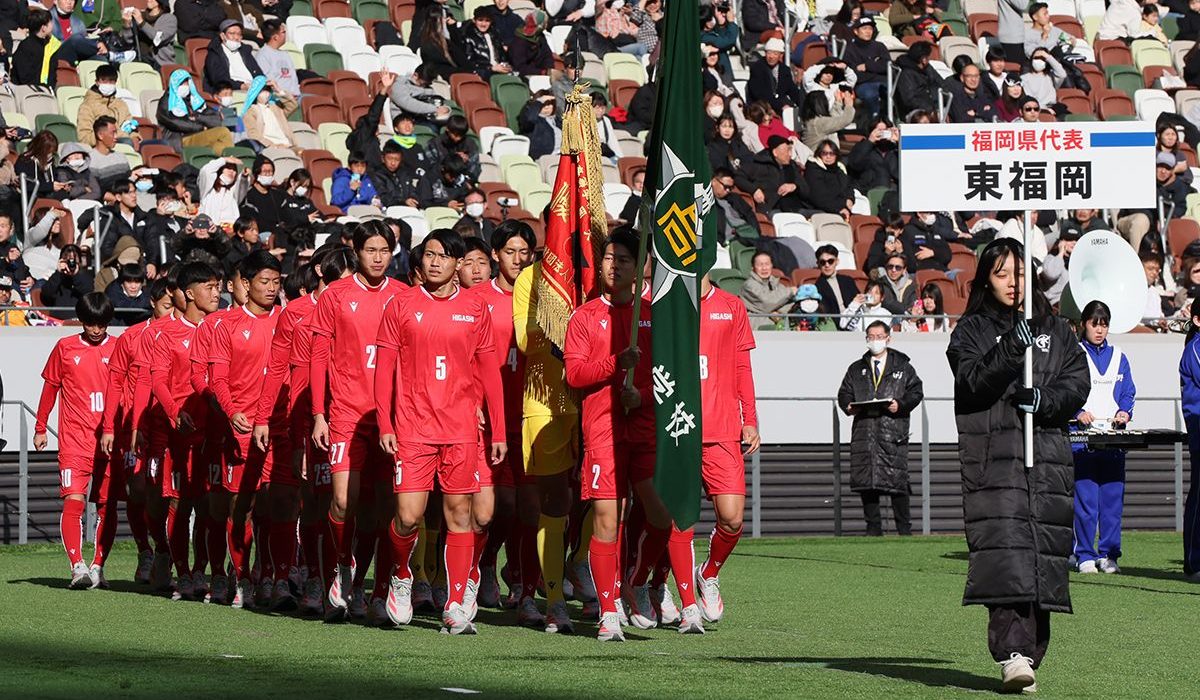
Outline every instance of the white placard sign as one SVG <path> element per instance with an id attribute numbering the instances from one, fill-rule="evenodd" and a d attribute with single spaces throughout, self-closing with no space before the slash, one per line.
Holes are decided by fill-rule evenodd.
<path id="1" fill-rule="evenodd" d="M 904 212 L 929 211 L 987 211 L 1092 208 L 1152 208 L 1156 206 L 1155 153 L 1156 136 L 1152 125 L 1143 121 L 1105 122 L 937 124 L 901 125 L 900 145 L 900 206 Z"/>

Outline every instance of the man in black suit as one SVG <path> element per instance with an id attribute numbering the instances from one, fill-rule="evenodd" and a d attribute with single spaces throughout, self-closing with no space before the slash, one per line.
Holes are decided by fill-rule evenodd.
<path id="1" fill-rule="evenodd" d="M 816 282 L 817 289 L 821 296 L 820 314 L 842 314 L 852 302 L 857 301 L 861 305 L 864 300 L 855 282 L 851 277 L 837 273 L 839 251 L 835 246 L 828 244 L 818 247 L 816 255 L 820 275 Z M 839 328 L 843 325 L 839 322 Z"/>
<path id="2" fill-rule="evenodd" d="M 752 64 L 746 89 L 748 102 L 767 101 L 778 115 L 782 115 L 784 107 L 791 106 L 800 109 L 803 99 L 793 79 L 790 69 L 784 60 L 786 49 L 784 41 L 778 38 L 770 38 L 764 46 L 764 58 Z"/>

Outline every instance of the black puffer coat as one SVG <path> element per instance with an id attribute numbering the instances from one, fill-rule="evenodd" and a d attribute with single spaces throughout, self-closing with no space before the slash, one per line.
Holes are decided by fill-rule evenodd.
<path id="1" fill-rule="evenodd" d="M 895 399 L 900 406 L 896 414 L 874 409 L 855 415 L 852 428 L 851 447 L 851 489 L 855 491 L 869 490 L 895 494 L 909 494 L 908 454 L 910 413 L 923 401 L 923 384 L 905 353 L 888 348 L 880 385 L 874 386 L 872 362 L 869 352 L 849 366 L 838 393 L 838 405 L 845 411 L 850 403 L 885 398 Z"/>
<path id="2" fill-rule="evenodd" d="M 955 409 L 961 466 L 965 530 L 970 556 L 963 605 L 1033 602 L 1048 611 L 1071 612 L 1068 563 L 1073 544 L 1073 463 L 1066 425 L 1086 401 L 1091 385 L 1086 357 L 1065 320 L 1055 317 L 1031 322 L 1034 344 L 1034 385 L 1041 390 L 1040 406 L 1034 418 L 1034 468 L 1027 473 L 1024 468 L 1023 413 L 1009 402 L 1014 390 L 1022 384 L 1024 348 L 1009 334 L 1014 322 L 1010 315 L 985 310 L 962 318 L 952 335 L 946 354 L 955 380 Z"/>

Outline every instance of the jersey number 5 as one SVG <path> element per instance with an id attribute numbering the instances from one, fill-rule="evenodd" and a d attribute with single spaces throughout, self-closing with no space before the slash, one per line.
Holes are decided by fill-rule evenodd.
<path id="1" fill-rule="evenodd" d="M 447 379 L 447 373 L 446 356 L 435 356 L 435 380 L 444 381 Z"/>

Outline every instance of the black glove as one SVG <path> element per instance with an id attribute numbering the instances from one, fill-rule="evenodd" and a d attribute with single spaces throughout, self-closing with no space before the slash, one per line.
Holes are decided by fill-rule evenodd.
<path id="1" fill-rule="evenodd" d="M 1019 409 L 1032 414 L 1037 412 L 1040 406 L 1041 393 L 1039 389 L 1035 387 L 1029 388 L 1022 387 L 1015 390 L 1010 398 L 1010 402 Z"/>
<path id="2" fill-rule="evenodd" d="M 1010 331 L 1005 334 L 1004 338 L 1014 350 L 1022 351 L 1033 345 L 1033 335 L 1028 322 L 1024 317 L 1019 317 Z"/>

